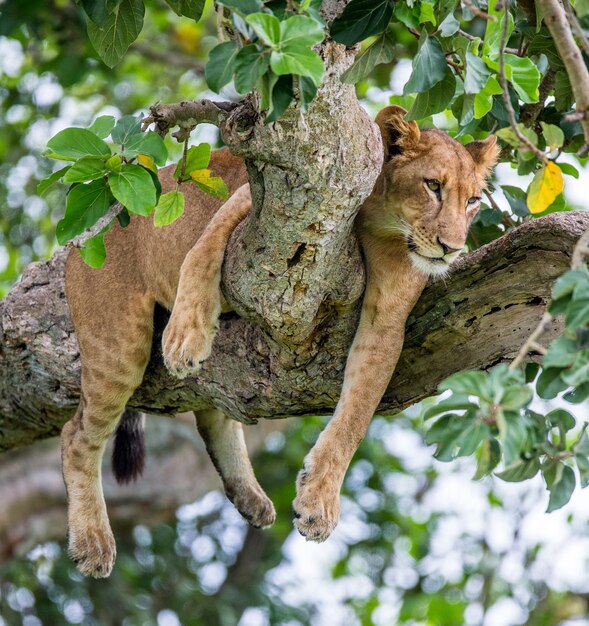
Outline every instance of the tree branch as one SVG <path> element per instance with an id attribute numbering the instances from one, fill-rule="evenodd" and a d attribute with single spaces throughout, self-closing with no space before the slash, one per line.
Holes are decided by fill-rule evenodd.
<path id="1" fill-rule="evenodd" d="M 583 155 L 589 148 L 589 74 L 581 53 L 573 37 L 565 10 L 557 0 L 538 0 L 544 16 L 544 20 L 554 40 L 555 45 L 565 66 L 576 103 L 576 110 L 583 115 L 581 122 L 585 138 L 585 147 L 580 150 Z"/>
<path id="2" fill-rule="evenodd" d="M 460 259 L 447 282 L 433 282 L 427 287 L 408 321 L 404 350 L 392 382 L 380 408 L 387 412 L 399 410 L 435 392 L 440 381 L 459 370 L 491 366 L 502 360 L 511 360 L 539 321 L 550 296 L 552 282 L 568 268 L 572 251 L 580 235 L 589 227 L 589 213 L 557 213 L 525 223 L 507 235 Z M 330 413 L 339 396 L 347 352 L 355 331 L 360 305 L 360 294 L 353 306 L 323 308 L 320 326 L 296 348 L 279 344 L 263 328 L 245 319 L 229 315 L 223 319 L 211 356 L 197 377 L 180 381 L 168 375 L 161 360 L 161 332 L 167 318 L 161 311 L 156 317 L 156 330 L 151 359 L 144 381 L 129 404 L 152 413 L 172 414 L 213 404 L 241 421 Z M 59 251 L 51 261 L 31 264 L 21 281 L 0 304 L 0 449 L 8 449 L 57 434 L 79 401 L 79 354 L 64 294 L 63 275 L 66 251 Z M 561 326 L 554 322 L 548 338 L 556 336 Z"/>

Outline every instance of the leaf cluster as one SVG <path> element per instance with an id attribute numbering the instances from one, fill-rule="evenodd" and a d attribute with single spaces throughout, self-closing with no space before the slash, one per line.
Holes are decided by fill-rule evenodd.
<path id="1" fill-rule="evenodd" d="M 475 478 L 481 478 L 493 472 L 502 461 L 504 468 L 495 475 L 509 482 L 521 482 L 541 473 L 550 494 L 548 511 L 556 510 L 568 502 L 577 482 L 577 474 L 582 487 L 589 485 L 589 438 L 586 432 L 587 424 L 579 425 L 574 415 L 574 409 L 556 408 L 544 414 L 529 407 L 535 391 L 542 399 L 553 399 L 563 392 L 562 403 L 577 405 L 589 399 L 589 270 L 585 266 L 565 273 L 555 283 L 550 311 L 553 315 L 564 315 L 565 333 L 550 345 L 543 358 L 539 375 L 537 365 L 529 364 L 525 372 L 502 364 L 487 372 L 467 371 L 455 374 L 441 384 L 438 391 L 449 391 L 450 395 L 425 411 L 424 419 L 438 418 L 427 430 L 426 441 L 437 446 L 435 455 L 439 460 L 448 461 L 460 456 L 476 454 L 478 462 Z"/>
<path id="2" fill-rule="evenodd" d="M 184 213 L 184 195 L 179 189 L 180 183 L 192 181 L 204 192 L 225 199 L 229 193 L 224 181 L 207 169 L 210 159 L 210 145 L 202 144 L 186 150 L 175 171 L 178 184 L 176 189 L 162 195 L 157 166 L 165 165 L 168 155 L 167 149 L 161 137 L 153 131 L 141 132 L 141 118 L 128 115 L 116 120 L 111 116 L 101 116 L 88 128 L 66 128 L 55 135 L 47 144 L 46 156 L 71 163 L 42 180 L 38 186 L 38 194 L 44 194 L 57 180 L 70 184 L 64 217 L 57 223 L 56 234 L 58 241 L 62 246 L 87 231 L 106 215 L 112 204 L 118 201 L 124 208 L 116 215 L 120 225 L 126 228 L 132 214 L 148 217 L 155 208 L 154 223 L 157 227 L 169 225 Z M 81 255 L 90 266 L 97 268 L 104 264 L 106 257 L 104 236 L 111 226 L 111 221 L 102 231 L 87 240 L 80 249 Z M 116 148 L 104 141 L 110 136 Z"/>

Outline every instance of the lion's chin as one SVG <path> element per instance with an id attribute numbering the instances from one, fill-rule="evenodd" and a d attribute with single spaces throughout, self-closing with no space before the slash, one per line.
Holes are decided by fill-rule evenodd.
<path id="1" fill-rule="evenodd" d="M 429 276 L 436 277 L 445 277 L 450 271 L 450 264 L 443 259 L 434 259 L 426 257 L 414 251 L 409 251 L 409 256 L 414 268 Z"/>

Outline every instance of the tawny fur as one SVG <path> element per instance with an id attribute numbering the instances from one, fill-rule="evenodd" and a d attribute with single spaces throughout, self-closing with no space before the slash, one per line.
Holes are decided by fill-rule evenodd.
<path id="1" fill-rule="evenodd" d="M 164 230 L 154 228 L 150 220 L 135 216 L 125 231 L 117 225 L 105 236 L 109 255 L 103 270 L 88 269 L 76 253 L 69 256 L 66 281 L 68 300 L 78 338 L 82 364 L 82 399 L 75 417 L 63 428 L 62 443 L 64 476 L 68 492 L 69 551 L 83 573 L 107 577 L 114 563 L 115 548 L 101 489 L 100 464 L 106 440 L 114 430 L 129 398 L 141 381 L 149 357 L 155 303 L 173 309 L 162 343 L 167 368 L 178 377 L 196 372 L 209 355 L 221 307 L 220 278 L 224 252 L 231 232 L 250 210 L 251 201 L 244 164 L 225 150 L 215 153 L 210 167 L 225 179 L 233 195 L 221 208 L 219 202 L 184 184 L 186 214 Z M 361 209 L 356 224 L 366 260 L 368 278 L 359 327 L 348 357 L 342 391 L 334 416 L 307 457 L 297 482 L 297 496 L 294 503 L 296 528 L 310 540 L 321 541 L 328 537 L 339 517 L 339 492 L 346 471 L 390 380 L 403 344 L 405 322 L 430 275 L 444 273 L 464 245 L 468 227 L 479 207 L 468 200 L 480 196 L 484 180 L 498 155 L 494 137 L 464 147 L 439 131 L 420 132 L 416 124 L 403 120 L 404 109 L 389 106 L 376 116 L 383 138 L 385 162 L 375 188 Z M 213 409 L 197 413 L 198 427 L 230 497 L 243 516 L 256 526 L 271 525 L 275 516 L 273 506 L 257 482 L 247 456 L 241 425 Z M 169 167 L 160 172 L 164 192 L 176 185 Z M 439 198 L 424 181 L 434 179 L 440 182 Z"/>

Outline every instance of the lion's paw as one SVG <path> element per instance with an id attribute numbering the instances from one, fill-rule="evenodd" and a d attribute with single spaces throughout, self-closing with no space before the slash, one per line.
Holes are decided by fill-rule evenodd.
<path id="1" fill-rule="evenodd" d="M 232 485 L 226 487 L 226 493 L 228 498 L 239 512 L 250 525 L 256 528 L 267 528 L 273 525 L 276 518 L 276 513 L 273 503 L 257 483 L 249 485 Z"/>
<path id="2" fill-rule="evenodd" d="M 322 479 L 313 478 L 313 473 L 302 470 L 299 474 L 297 481 L 297 495 L 293 504 L 294 518 L 293 522 L 295 527 L 308 541 L 323 542 L 328 538 L 338 523 L 340 510 L 339 497 L 339 486 L 325 475 Z"/>
<path id="3" fill-rule="evenodd" d="M 196 374 L 201 368 L 203 363 L 210 355 L 216 330 L 214 324 L 208 328 L 183 316 L 173 314 L 163 334 L 162 347 L 165 366 L 171 374 L 180 379 Z"/>
<path id="4" fill-rule="evenodd" d="M 97 578 L 104 578 L 110 576 L 116 557 L 116 545 L 112 532 L 108 526 L 94 526 L 74 530 L 70 528 L 68 554 L 77 565 L 78 570 L 85 575 Z"/>

